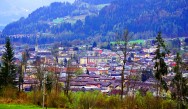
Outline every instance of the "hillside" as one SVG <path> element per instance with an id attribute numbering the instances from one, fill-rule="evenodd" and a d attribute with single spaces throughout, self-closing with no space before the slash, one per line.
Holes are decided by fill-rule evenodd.
<path id="1" fill-rule="evenodd" d="M 75 23 L 80 20 L 83 21 L 87 15 L 97 15 L 99 12 L 106 4 L 95 5 L 91 5 L 85 2 L 83 2 L 79 0 L 79 1 L 74 2 L 73 4 L 68 3 L 63 3 L 57 2 L 53 3 L 49 6 L 40 8 L 31 13 L 27 18 L 21 18 L 18 21 L 8 24 L 3 31 L 3 34 L 11 35 L 16 34 L 31 34 L 35 32 L 40 32 L 44 33 L 49 32 L 54 33 L 54 28 L 55 28 L 60 25 L 60 27 L 67 27 L 64 25 L 70 25 Z M 59 31 L 59 30 L 56 29 L 55 34 L 60 32 Z M 63 29 L 61 28 L 57 28 L 61 31 Z"/>
<path id="2" fill-rule="evenodd" d="M 135 33 L 137 38 L 143 38 L 147 36 L 154 36 L 156 32 L 161 31 L 165 35 L 169 37 L 186 36 L 188 35 L 188 16 L 188 2 L 184 0 L 175 1 L 175 0 L 144 0 L 120 0 L 113 2 L 111 5 L 106 7 L 101 10 L 98 17 L 90 20 L 91 22 L 95 22 L 95 24 L 91 25 L 90 26 L 91 31 L 95 31 L 95 30 L 103 32 L 111 31 L 115 31 L 122 28 L 127 28 L 131 31 Z"/>
<path id="3" fill-rule="evenodd" d="M 6 26 L 2 33 L 7 35 L 20 34 L 33 34 L 38 32 L 42 33 L 46 33 L 56 35 L 60 35 L 66 37 L 68 36 L 63 33 L 67 33 L 71 36 L 71 40 L 79 38 L 83 39 L 89 36 L 94 36 L 98 34 L 106 36 L 110 33 L 116 32 L 125 28 L 126 28 L 135 33 L 134 38 L 149 38 L 155 36 L 156 32 L 161 31 L 164 36 L 173 37 L 179 37 L 188 35 L 188 6 L 188 2 L 184 0 L 177 0 L 179 1 L 171 0 L 136 0 L 117 0 L 113 2 L 113 0 L 102 1 L 100 0 L 97 2 L 94 0 L 76 0 L 73 4 L 67 3 L 53 3 L 47 7 L 42 7 L 38 9 L 32 13 L 26 18 L 22 18 L 18 21 L 10 24 Z"/>

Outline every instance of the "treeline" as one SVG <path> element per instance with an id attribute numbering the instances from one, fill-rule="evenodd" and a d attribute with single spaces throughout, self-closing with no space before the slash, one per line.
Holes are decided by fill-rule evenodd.
<path id="1" fill-rule="evenodd" d="M 112 1 L 116 1 L 114 0 L 79 0 L 90 4 L 96 4 L 94 5 L 102 4 L 111 3 Z"/>

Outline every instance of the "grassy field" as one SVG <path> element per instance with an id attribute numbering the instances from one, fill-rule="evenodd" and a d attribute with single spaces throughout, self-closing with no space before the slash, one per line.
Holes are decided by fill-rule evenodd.
<path id="1" fill-rule="evenodd" d="M 67 16 L 64 18 L 57 18 L 53 20 L 53 23 L 57 24 L 61 24 L 61 23 L 65 22 L 73 24 L 76 23 L 77 20 L 85 21 L 84 20 L 87 15 L 81 15 L 79 16 L 72 16 L 74 17 Z"/>
<path id="2" fill-rule="evenodd" d="M 25 105 L 11 104 L 0 104 L 0 109 L 42 109 L 42 107 L 40 107 L 33 105 Z M 52 108 L 47 108 L 50 109 L 54 109 Z"/>
<path id="3" fill-rule="evenodd" d="M 140 44 L 144 44 L 145 42 L 145 40 L 136 40 L 128 42 L 132 44 L 135 43 Z"/>
<path id="4" fill-rule="evenodd" d="M 54 23 L 58 24 L 63 22 L 65 20 L 62 18 L 56 18 L 58 19 L 54 19 L 53 22 Z"/>
<path id="5" fill-rule="evenodd" d="M 140 44 L 145 44 L 145 40 L 136 40 L 132 41 L 129 41 L 129 44 L 135 44 L 133 43 Z M 111 42 L 111 44 L 116 44 L 118 42 Z M 121 41 L 119 42 L 123 44 L 124 42 L 125 41 Z"/>

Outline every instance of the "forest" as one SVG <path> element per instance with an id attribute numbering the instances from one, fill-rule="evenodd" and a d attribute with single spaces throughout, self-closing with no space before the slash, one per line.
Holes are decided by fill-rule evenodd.
<path id="1" fill-rule="evenodd" d="M 3 35 L 29 34 L 44 33 L 50 34 L 55 37 L 59 36 L 65 38 L 65 37 L 73 39 L 85 39 L 89 37 L 95 38 L 98 36 L 108 39 L 109 35 L 113 34 L 125 28 L 129 29 L 130 31 L 134 32 L 133 39 L 146 39 L 151 38 L 156 35 L 156 31 L 162 31 L 165 37 L 183 37 L 187 36 L 188 24 L 187 26 L 188 18 L 188 10 L 187 1 L 183 0 L 178 1 L 158 0 L 153 1 L 143 0 L 117 0 L 111 1 L 113 0 L 106 1 L 105 4 L 108 3 L 110 4 L 105 6 L 102 9 L 97 11 L 97 8 L 93 8 L 96 6 L 99 6 L 105 2 L 98 1 L 79 0 L 72 4 L 68 3 L 60 3 L 56 2 L 51 4 L 51 5 L 46 7 L 42 7 L 33 12 L 26 18 L 21 18 L 18 21 L 8 24 L 2 32 Z M 69 16 L 71 20 L 74 16 L 79 17 L 83 15 L 86 17 L 79 18 L 72 22 L 67 22 L 66 19 Z M 53 20 L 58 18 L 63 18 L 64 21 L 57 24 L 53 23 Z M 68 32 L 69 36 L 66 36 Z"/>

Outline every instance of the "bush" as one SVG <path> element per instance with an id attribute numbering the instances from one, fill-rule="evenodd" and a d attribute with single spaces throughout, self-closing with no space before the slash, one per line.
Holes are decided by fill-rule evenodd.
<path id="1" fill-rule="evenodd" d="M 126 96 L 123 101 L 123 105 L 122 103 L 123 107 L 125 107 L 125 109 L 134 109 L 135 106 L 137 106 L 136 103 L 135 98 L 132 96 Z"/>
<path id="2" fill-rule="evenodd" d="M 98 93 L 99 92 L 95 91 L 91 94 L 91 92 L 88 92 L 82 93 L 82 97 L 80 97 L 79 104 L 81 106 L 78 106 L 82 109 L 86 109 L 93 108 L 95 105 L 96 99 L 98 95 Z"/>
<path id="3" fill-rule="evenodd" d="M 47 93 L 45 97 L 45 106 L 49 107 L 60 108 L 60 107 L 62 108 L 66 107 L 68 100 L 68 98 L 62 93 L 63 94 L 57 93 L 54 91 L 50 91 L 52 92 Z M 42 106 L 43 102 L 43 95 L 42 91 L 33 91 L 29 93 L 28 94 L 28 98 L 30 101 L 32 103 L 36 105 Z"/>
<path id="4" fill-rule="evenodd" d="M 98 91 L 86 92 L 69 92 L 69 96 L 67 97 L 63 92 L 61 93 L 57 93 L 53 90 L 47 94 L 45 98 L 46 98 L 45 106 L 49 107 L 58 108 L 79 109 L 174 109 L 177 107 L 177 103 L 169 98 L 164 99 L 159 97 L 154 97 L 152 93 L 148 92 L 147 92 L 145 96 L 141 95 L 138 91 L 134 96 L 127 96 L 121 100 L 119 95 L 113 95 L 109 96 L 102 93 Z M 27 93 L 23 92 L 17 93 L 17 89 L 14 88 L 9 86 L 10 87 L 6 87 L 1 90 L 1 94 L 0 103 L 6 103 L 27 104 L 33 104 L 37 105 L 42 106 L 43 96 L 43 95 L 42 91 L 34 91 Z"/>
<path id="5" fill-rule="evenodd" d="M 72 102 L 68 104 L 68 108 L 71 109 L 90 109 L 88 108 L 97 109 L 117 109 L 121 107 L 121 101 L 119 96 L 108 96 L 98 91 L 94 91 L 92 92 L 82 92 L 70 93 L 70 97 Z"/>
<path id="6" fill-rule="evenodd" d="M 16 88 L 12 86 L 9 85 L 5 87 L 1 90 L 1 97 L 9 99 L 16 99 L 17 97 L 18 92 L 17 94 L 18 91 L 17 88 Z"/>
<path id="7" fill-rule="evenodd" d="M 52 92 L 47 95 L 47 104 L 45 104 L 49 107 L 63 108 L 67 106 L 66 105 L 68 102 L 68 98 L 63 94 L 56 93 L 55 91 L 50 91 Z"/>
<path id="8" fill-rule="evenodd" d="M 120 109 L 122 106 L 120 96 L 117 96 L 113 95 L 106 98 L 106 108 L 109 109 Z"/>
<path id="9" fill-rule="evenodd" d="M 28 99 L 30 102 L 31 103 L 37 105 L 42 106 L 43 96 L 42 92 L 40 91 L 31 91 L 33 92 L 29 92 L 28 95 Z"/>

